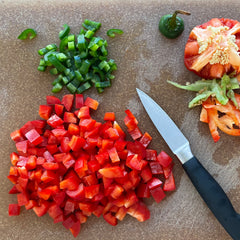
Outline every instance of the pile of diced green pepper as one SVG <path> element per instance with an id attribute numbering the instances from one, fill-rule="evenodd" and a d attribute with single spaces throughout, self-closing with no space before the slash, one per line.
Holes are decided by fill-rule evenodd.
<path id="1" fill-rule="evenodd" d="M 101 22 L 96 22 L 86 19 L 82 25 L 83 27 L 78 35 L 70 34 L 70 27 L 66 24 L 63 25 L 64 29 L 59 34 L 60 42 L 59 47 L 55 44 L 50 44 L 38 51 L 39 55 L 42 55 L 38 68 L 39 71 L 44 71 L 48 68 L 51 74 L 58 76 L 52 83 L 53 87 L 52 92 L 56 93 L 62 90 L 65 85 L 70 93 L 81 93 L 95 85 L 95 87 L 99 93 L 103 92 L 104 88 L 112 86 L 110 81 L 114 79 L 113 71 L 117 69 L 117 65 L 113 59 L 108 60 L 107 41 L 99 37 L 95 36 L 97 30 L 99 30 L 101 26 Z"/>

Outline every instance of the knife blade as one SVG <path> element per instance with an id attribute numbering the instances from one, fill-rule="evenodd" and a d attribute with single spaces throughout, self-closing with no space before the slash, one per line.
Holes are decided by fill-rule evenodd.
<path id="1" fill-rule="evenodd" d="M 179 159 L 185 171 L 202 198 L 205 202 L 214 215 L 231 237 L 235 240 L 240 240 L 240 216 L 235 210 L 226 194 L 222 188 L 192 153 L 190 147 L 190 143 L 173 121 L 167 114 L 154 100 L 141 90 L 137 89 L 138 95 L 145 109 L 153 123 L 157 129 L 168 145 L 171 150 Z"/>

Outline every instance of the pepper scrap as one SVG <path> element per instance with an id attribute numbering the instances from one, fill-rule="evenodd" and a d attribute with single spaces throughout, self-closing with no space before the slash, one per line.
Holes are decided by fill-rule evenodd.
<path id="1" fill-rule="evenodd" d="M 110 29 L 107 31 L 107 35 L 110 37 L 115 37 L 115 34 L 120 34 L 120 35 L 124 33 L 123 30 L 119 29 Z"/>
<path id="2" fill-rule="evenodd" d="M 221 79 L 220 81 L 219 79 L 207 80 L 203 79 L 195 82 L 191 84 L 183 85 L 170 81 L 168 81 L 168 82 L 176 87 L 190 91 L 194 91 L 197 92 L 197 96 L 191 100 L 188 106 L 191 108 L 198 105 L 201 105 L 203 101 L 207 100 L 210 96 L 214 96 L 220 103 L 221 104 L 225 105 L 228 103 L 229 99 L 232 100 L 233 104 L 238 108 L 238 104 L 235 97 L 233 90 L 238 89 L 240 88 L 238 80 L 235 77 L 231 78 L 227 75 L 224 75 Z"/>
<path id="3" fill-rule="evenodd" d="M 35 30 L 31 28 L 27 28 L 29 29 L 25 29 L 18 37 L 18 39 L 23 40 L 27 39 L 29 37 L 30 40 L 36 37 L 37 33 L 36 30 Z"/>
<path id="4" fill-rule="evenodd" d="M 206 80 L 204 79 L 197 81 L 192 84 L 185 85 L 185 86 L 171 81 L 167 81 L 171 84 L 179 88 L 191 91 L 197 92 L 197 96 L 189 102 L 189 108 L 191 108 L 198 105 L 202 105 L 202 108 L 200 116 L 200 122 L 208 123 L 210 132 L 214 141 L 217 142 L 220 138 L 218 128 L 223 132 L 229 135 L 236 136 L 240 136 L 240 95 L 232 91 L 240 88 L 238 80 L 235 77 L 231 78 L 227 75 L 225 75 L 220 79 Z"/>
<path id="5" fill-rule="evenodd" d="M 223 132 L 229 135 L 236 136 L 240 136 L 240 112 L 238 108 L 234 105 L 232 101 L 230 101 L 225 105 L 223 105 L 217 101 L 215 97 L 210 97 L 202 104 L 202 108 L 200 116 L 200 121 L 203 122 L 208 123 L 210 132 L 215 143 L 216 142 L 220 139 L 219 131 L 218 133 L 218 128 Z M 239 105 L 237 106 L 240 106 L 240 95 L 235 93 L 235 98 Z"/>
<path id="6" fill-rule="evenodd" d="M 173 13 L 175 14 L 168 14 L 161 17 L 159 24 L 159 31 L 166 37 L 172 39 L 176 38 L 179 36 L 180 36 L 184 29 L 184 23 L 182 19 L 176 15 L 179 14 L 190 15 L 191 13 L 185 11 L 179 10 L 177 10 Z"/>

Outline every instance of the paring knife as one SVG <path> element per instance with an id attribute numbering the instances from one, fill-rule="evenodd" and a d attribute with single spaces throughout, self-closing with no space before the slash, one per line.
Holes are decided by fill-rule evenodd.
<path id="1" fill-rule="evenodd" d="M 189 142 L 172 120 L 162 108 L 151 98 L 141 90 L 137 89 L 137 92 L 144 107 L 155 126 L 168 145 L 171 150 L 180 160 L 185 171 L 191 180 L 193 184 L 209 208 L 218 220 L 229 234 L 234 240 L 240 240 L 240 216 L 234 209 L 229 199 L 221 187 L 205 168 L 202 165 L 192 153 L 191 151 Z"/>

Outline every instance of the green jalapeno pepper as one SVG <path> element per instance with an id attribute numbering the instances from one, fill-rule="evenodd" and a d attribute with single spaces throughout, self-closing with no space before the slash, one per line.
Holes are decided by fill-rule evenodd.
<path id="1" fill-rule="evenodd" d="M 177 14 L 181 14 L 190 15 L 190 13 L 185 11 L 179 10 L 178 10 L 173 13 L 175 14 L 168 14 L 161 17 L 159 24 L 159 31 L 166 37 L 172 39 L 176 38 L 183 32 L 184 28 L 184 23 L 182 19 L 183 18 L 178 17 Z"/>

